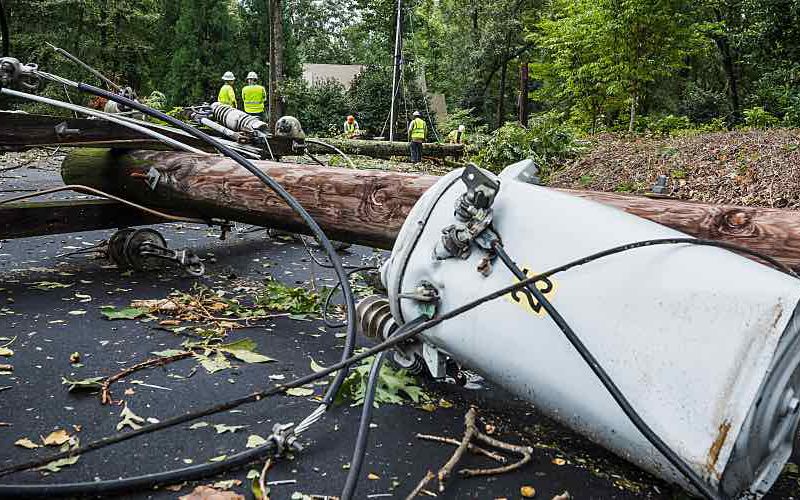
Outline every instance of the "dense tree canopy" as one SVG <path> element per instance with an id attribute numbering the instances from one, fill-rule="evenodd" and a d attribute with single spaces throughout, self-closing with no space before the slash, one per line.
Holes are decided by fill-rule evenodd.
<path id="1" fill-rule="evenodd" d="M 547 112 L 579 130 L 653 130 L 674 125 L 735 124 L 756 120 L 800 126 L 800 2 L 793 0 L 509 0 L 466 2 L 454 0 L 410 0 L 402 3 L 403 74 L 398 87 L 400 126 L 411 110 L 427 105 L 421 91 L 446 94 L 449 111 L 475 126 L 492 130 L 517 117 L 520 65 L 529 65 L 531 111 Z M 288 111 L 304 116 L 310 129 L 322 131 L 341 123 L 342 114 L 353 112 L 377 134 L 385 127 L 391 88 L 396 0 L 5 0 L 12 55 L 69 77 L 93 80 L 90 76 L 48 49 L 47 41 L 71 51 L 117 81 L 135 87 L 141 96 L 157 89 L 167 94 L 170 105 L 185 105 L 214 99 L 222 72 L 234 71 L 240 85 L 247 71 L 257 71 L 265 81 L 268 75 L 272 15 L 281 16 L 284 39 L 282 97 Z M 360 64 L 370 69 L 351 91 L 325 83 L 316 90 L 299 81 L 302 63 Z M 47 91 L 63 95 L 62 88 Z"/>

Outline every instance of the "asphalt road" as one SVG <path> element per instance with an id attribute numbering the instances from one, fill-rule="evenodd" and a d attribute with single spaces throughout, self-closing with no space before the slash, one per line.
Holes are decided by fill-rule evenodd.
<path id="1" fill-rule="evenodd" d="M 66 429 L 84 443 L 116 433 L 122 407 L 101 405 L 96 393 L 68 392 L 61 377 L 80 379 L 108 375 L 153 356 L 150 352 L 178 348 L 186 338 L 159 328 L 156 322 L 106 320 L 100 313 L 100 305 L 126 306 L 134 299 L 164 298 L 173 291 L 189 291 L 198 284 L 217 290 L 231 290 L 272 277 L 294 285 L 306 285 L 312 277 L 319 284 L 333 284 L 330 273 L 313 264 L 301 244 L 268 238 L 263 231 L 221 240 L 206 228 L 190 226 L 158 226 L 173 246 L 188 246 L 208 260 L 206 277 L 189 279 L 174 269 L 126 275 L 102 261 L 57 255 L 98 242 L 112 233 L 105 231 L 4 241 L 0 247 L 0 335 L 12 340 L 13 356 L 0 359 L 14 366 L 12 374 L 0 375 L 0 468 L 49 453 L 53 448 L 29 450 L 12 444 L 23 437 L 36 441 L 57 429 Z M 495 435 L 506 441 L 531 445 L 535 450 L 533 462 L 513 473 L 486 478 L 452 479 L 439 498 L 519 498 L 521 486 L 534 486 L 538 498 L 548 499 L 567 490 L 576 499 L 680 498 L 683 494 L 538 414 L 530 405 L 487 383 L 473 389 L 422 380 L 425 389 L 434 401 L 448 401 L 431 412 L 414 405 L 383 405 L 374 412 L 374 425 L 357 498 L 404 498 L 428 469 L 437 470 L 449 457 L 454 447 L 417 440 L 415 434 L 422 433 L 461 438 L 464 412 L 472 405 L 478 408 L 481 422 L 496 427 Z M 278 318 L 260 327 L 233 330 L 228 340 L 250 338 L 258 344 L 258 351 L 278 360 L 267 364 L 236 363 L 233 368 L 209 374 L 190 359 L 135 373 L 114 385 L 114 395 L 140 417 L 160 420 L 241 396 L 273 384 L 275 375 L 290 378 L 311 373 L 310 360 L 326 365 L 338 360 L 343 339 L 319 321 Z M 193 430 L 186 424 L 81 456 L 78 462 L 56 473 L 28 472 L 0 478 L 0 483 L 55 483 L 126 477 L 177 468 L 244 450 L 249 435 L 269 436 L 274 423 L 298 422 L 317 405 L 312 398 L 281 396 L 201 419 L 211 425 Z M 296 492 L 317 495 L 339 495 L 350 462 L 360 408 L 338 406 L 301 438 L 306 449 L 290 458 L 280 458 L 269 472 L 269 481 L 295 481 L 271 487 L 272 499 L 288 499 Z M 13 171 L 0 180 L 0 190 L 45 188 L 59 182 L 55 170 L 26 168 Z M 123 498 L 173 498 L 191 491 L 194 485 L 232 479 L 243 481 L 231 489 L 252 498 L 245 475 L 257 464 L 180 488 L 180 492 L 168 490 L 133 492 Z M 768 498 L 800 498 L 796 465 L 783 475 Z M 344 254 L 349 263 L 358 264 L 373 251 L 356 247 Z M 36 282 L 59 282 L 69 287 L 46 290 L 34 289 Z M 216 433 L 215 425 L 246 426 L 234 432 Z M 465 465 L 490 466 L 485 459 L 469 456 Z M 82 366 L 76 367 L 69 359 L 72 352 L 80 352 Z M 318 385 L 317 396 L 326 388 Z"/>

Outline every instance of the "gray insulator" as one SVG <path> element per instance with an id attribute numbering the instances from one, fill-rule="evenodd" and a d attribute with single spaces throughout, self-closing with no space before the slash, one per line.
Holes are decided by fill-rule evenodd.
<path id="1" fill-rule="evenodd" d="M 268 127 L 266 123 L 256 117 L 234 108 L 216 102 L 211 105 L 212 112 L 211 116 L 213 120 L 236 132 L 242 132 L 251 133 L 257 130 L 266 131 Z"/>

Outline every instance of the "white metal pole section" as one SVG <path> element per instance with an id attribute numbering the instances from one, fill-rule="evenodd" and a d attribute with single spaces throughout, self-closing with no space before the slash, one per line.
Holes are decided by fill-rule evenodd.
<path id="1" fill-rule="evenodd" d="M 395 104 L 398 85 L 398 69 L 401 63 L 401 56 L 400 52 L 401 40 L 401 14 L 402 0 L 397 0 L 396 32 L 394 56 L 394 66 L 393 73 L 390 117 L 389 130 L 389 138 L 390 142 L 394 142 L 395 109 Z"/>

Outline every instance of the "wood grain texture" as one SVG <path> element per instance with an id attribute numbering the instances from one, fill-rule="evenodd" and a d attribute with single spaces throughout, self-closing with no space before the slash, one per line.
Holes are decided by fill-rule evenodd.
<path id="1" fill-rule="evenodd" d="M 143 151 L 125 153 L 84 149 L 71 152 L 62 164 L 62 176 L 65 182 L 88 185 L 149 206 L 167 208 L 176 215 L 188 209 L 201 216 L 220 218 L 302 233 L 309 232 L 297 215 L 274 193 L 248 172 L 230 160 L 218 157 L 211 158 L 183 153 Z M 438 180 L 435 176 L 368 170 L 358 170 L 258 161 L 256 165 L 278 181 L 304 206 L 331 238 L 383 248 L 391 247 L 407 215 L 422 193 Z M 155 190 L 150 190 L 143 178 L 152 167 L 162 176 Z"/>
<path id="2" fill-rule="evenodd" d="M 22 202 L 0 205 L 0 239 L 12 239 L 54 234 L 58 234 L 162 223 L 168 221 L 132 208 L 118 202 L 103 200 L 59 200 L 39 202 Z"/>
<path id="3" fill-rule="evenodd" d="M 70 154 L 65 161 L 62 172 L 65 182 L 85 184 L 117 194 L 143 204 L 170 209 L 174 213 L 192 210 L 208 217 L 216 217 L 300 232 L 307 232 L 298 217 L 279 198 L 243 169 L 226 159 L 201 157 L 185 153 L 147 152 L 141 151 L 117 154 L 102 150 L 79 150 Z M 333 238 L 387 249 L 391 247 L 407 215 L 417 200 L 439 178 L 431 175 L 364 170 L 354 170 L 261 161 L 256 164 L 285 186 Z M 655 199 L 610 193 L 559 189 L 563 192 L 614 207 L 696 237 L 726 241 L 768 254 L 796 269 L 800 268 L 800 211 L 705 204 L 665 199 Z M 151 192 L 140 177 L 151 168 L 156 168 L 163 176 L 156 190 Z"/>

